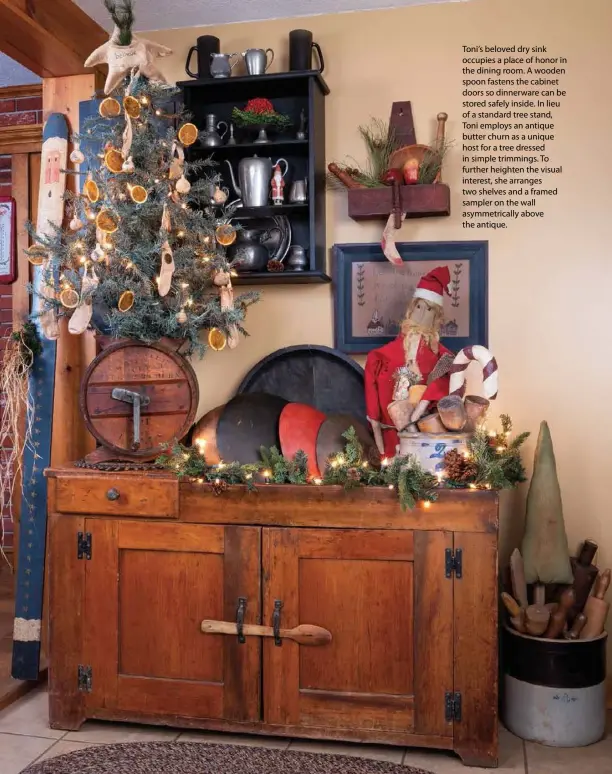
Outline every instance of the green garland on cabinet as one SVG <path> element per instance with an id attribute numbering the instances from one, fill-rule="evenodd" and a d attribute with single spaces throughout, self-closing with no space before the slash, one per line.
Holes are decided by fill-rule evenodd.
<path id="1" fill-rule="evenodd" d="M 301 450 L 290 460 L 275 447 L 260 447 L 261 462 L 246 464 L 233 462 L 210 465 L 205 460 L 205 445 L 193 447 L 176 444 L 157 459 L 157 464 L 183 478 L 211 484 L 216 494 L 220 494 L 231 484 L 241 484 L 253 491 L 258 483 L 343 486 L 347 490 L 365 486 L 386 487 L 397 492 L 401 510 L 413 509 L 418 501 L 428 503 L 436 500 L 440 488 L 502 489 L 512 487 L 525 480 L 525 473 L 518 450 L 530 433 L 523 433 L 510 442 L 511 420 L 505 415 L 501 416 L 502 432 L 490 435 L 479 429 L 468 443 L 469 450 L 464 456 L 450 451 L 445 458 L 445 473 L 438 477 L 424 470 L 414 455 L 398 456 L 390 460 L 383 459 L 381 465 L 373 464 L 368 460 L 354 428 L 350 427 L 343 435 L 345 442 L 344 452 L 329 456 L 322 478 L 309 478 L 306 454 Z"/>

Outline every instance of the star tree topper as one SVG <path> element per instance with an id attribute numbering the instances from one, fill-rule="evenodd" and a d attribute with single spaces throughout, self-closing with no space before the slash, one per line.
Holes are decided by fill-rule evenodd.
<path id="1" fill-rule="evenodd" d="M 170 48 L 154 42 L 134 36 L 128 45 L 120 45 L 119 40 L 122 32 L 116 24 L 111 38 L 104 44 L 92 52 L 85 62 L 85 67 L 93 67 L 104 63 L 108 63 L 108 73 L 104 90 L 105 94 L 109 95 L 134 68 L 149 79 L 163 83 L 168 83 L 155 64 L 155 59 L 173 54 Z"/>

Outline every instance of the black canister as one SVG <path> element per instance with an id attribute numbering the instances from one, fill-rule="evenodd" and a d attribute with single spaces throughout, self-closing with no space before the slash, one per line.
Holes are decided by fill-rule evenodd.
<path id="1" fill-rule="evenodd" d="M 211 35 L 205 35 L 197 38 L 197 44 L 190 48 L 185 65 L 185 69 L 188 75 L 193 78 L 204 79 L 211 78 L 210 66 L 211 62 L 211 54 L 216 53 L 220 53 L 220 39 Z M 190 61 L 194 51 L 197 51 L 197 73 L 193 73 L 190 69 Z"/>
<path id="2" fill-rule="evenodd" d="M 319 44 L 313 41 L 313 35 L 311 31 L 300 29 L 289 32 L 289 69 L 292 71 L 305 71 L 312 70 L 312 50 L 316 49 L 319 61 L 319 71 L 322 73 L 324 69 L 324 60 Z"/>

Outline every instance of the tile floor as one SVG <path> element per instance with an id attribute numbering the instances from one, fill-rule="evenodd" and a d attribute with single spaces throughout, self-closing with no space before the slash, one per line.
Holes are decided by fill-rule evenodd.
<path id="1" fill-rule="evenodd" d="M 91 722 L 87 722 L 79 732 L 63 732 L 50 729 L 47 724 L 47 699 L 45 687 L 40 687 L 0 713 L 0 774 L 18 774 L 32 762 L 83 749 L 87 746 L 130 741 L 203 741 L 253 745 L 263 745 L 300 750 L 326 752 L 367 757 L 422 768 L 437 774 L 481 774 L 491 769 L 466 769 L 456 757 L 449 753 L 378 746 L 370 746 L 230 735 L 201 732 L 180 732 L 170 729 Z M 571 750 L 544 747 L 536 744 L 524 743 L 504 729 L 500 729 L 500 757 L 499 772 L 516 772 L 522 774 L 566 774 L 587 771 L 591 774 L 612 774 L 612 724 L 611 733 L 606 740 L 590 747 Z"/>

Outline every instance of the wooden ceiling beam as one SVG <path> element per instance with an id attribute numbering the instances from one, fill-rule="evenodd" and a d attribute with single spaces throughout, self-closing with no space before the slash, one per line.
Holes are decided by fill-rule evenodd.
<path id="1" fill-rule="evenodd" d="M 83 63 L 89 54 L 108 39 L 108 33 L 95 22 L 71 0 L 0 0 L 0 51 L 43 78 L 81 74 L 90 72 L 83 67 Z"/>

